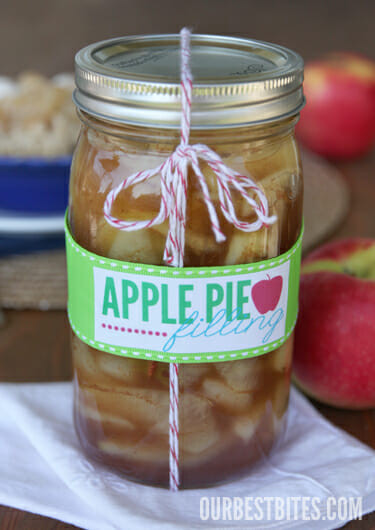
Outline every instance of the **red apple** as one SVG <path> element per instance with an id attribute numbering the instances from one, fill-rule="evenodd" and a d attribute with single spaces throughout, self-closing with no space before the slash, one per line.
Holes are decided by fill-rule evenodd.
<path id="1" fill-rule="evenodd" d="M 268 279 L 257 282 L 252 288 L 251 292 L 253 301 L 255 306 L 260 314 L 264 314 L 271 310 L 275 309 L 279 301 L 282 289 L 282 285 L 283 281 L 282 276 L 277 276 L 271 279 L 268 274 Z"/>
<path id="2" fill-rule="evenodd" d="M 335 53 L 316 61 L 307 64 L 305 70 L 304 90 L 306 97 L 306 105 L 301 113 L 301 117 L 296 129 L 298 138 L 311 150 L 329 158 L 351 158 L 367 152 L 375 143 L 375 62 L 355 54 L 345 53 Z"/>
<path id="3" fill-rule="evenodd" d="M 349 239 L 326 244 L 311 254 L 302 263 L 300 291 L 300 307 L 295 336 L 295 351 L 293 363 L 294 377 L 297 384 L 309 395 L 325 403 L 340 407 L 356 409 L 374 407 L 375 403 L 375 239 Z"/>

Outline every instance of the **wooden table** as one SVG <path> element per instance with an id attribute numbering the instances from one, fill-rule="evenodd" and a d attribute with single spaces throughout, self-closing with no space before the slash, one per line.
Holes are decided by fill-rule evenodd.
<path id="1" fill-rule="evenodd" d="M 6 311 L 6 326 L 1 330 L 0 353 L 0 376 L 3 381 L 22 382 L 29 381 L 51 381 L 70 380 L 72 369 L 69 347 L 67 318 L 64 312 Z M 355 162 L 337 164 L 352 189 L 352 205 L 350 214 L 334 237 L 357 236 L 366 236 L 375 237 L 375 152 L 365 158 Z M 336 425 L 340 427 L 375 449 L 375 411 L 371 410 L 356 412 L 337 409 L 315 403 L 320 412 Z M 7 507 L 0 507 L 0 530 L 13 530 L 17 529 L 38 530 L 66 529 L 74 528 L 70 525 Z M 375 512 L 360 522 L 348 523 L 347 528 L 373 529 L 375 525 Z"/>

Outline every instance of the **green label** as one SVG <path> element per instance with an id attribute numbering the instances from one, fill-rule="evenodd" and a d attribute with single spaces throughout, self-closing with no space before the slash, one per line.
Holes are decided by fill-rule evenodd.
<path id="1" fill-rule="evenodd" d="M 72 329 L 81 340 L 94 348 L 121 356 L 168 362 L 190 363 L 227 361 L 261 355 L 273 350 L 283 344 L 293 331 L 297 316 L 302 233 L 294 246 L 286 253 L 276 258 L 245 265 L 186 268 L 174 268 L 113 260 L 90 253 L 75 242 L 66 223 L 66 242 L 68 273 L 68 314 Z"/>

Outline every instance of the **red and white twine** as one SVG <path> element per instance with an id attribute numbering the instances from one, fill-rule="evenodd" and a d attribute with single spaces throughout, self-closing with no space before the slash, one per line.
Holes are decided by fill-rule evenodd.
<path id="1" fill-rule="evenodd" d="M 275 222 L 276 216 L 269 216 L 268 202 L 264 193 L 250 177 L 241 174 L 226 166 L 218 154 L 204 144 L 189 144 L 193 82 L 190 66 L 190 31 L 185 28 L 180 32 L 181 84 L 181 100 L 182 106 L 180 132 L 180 142 L 173 153 L 161 164 L 153 169 L 144 170 L 127 177 L 107 195 L 104 205 L 104 217 L 108 223 L 119 230 L 130 231 L 148 228 L 170 220 L 163 258 L 166 264 L 175 267 L 183 267 L 185 240 L 188 166 L 191 166 L 198 180 L 208 212 L 213 232 L 217 242 L 225 241 L 225 236 L 220 227 L 218 217 L 204 176 L 200 168 L 199 159 L 205 162 L 215 174 L 221 211 L 226 220 L 241 231 L 254 232 Z M 161 204 L 159 212 L 153 219 L 141 221 L 128 221 L 114 217 L 111 213 L 113 204 L 119 194 L 127 188 L 156 176 L 160 175 Z M 179 484 L 179 448 L 178 439 L 179 435 L 178 414 L 179 399 L 178 382 L 178 364 L 170 363 L 169 377 L 170 385 L 169 430 L 170 453 L 169 458 L 170 490 L 177 491 Z M 257 216 L 256 220 L 250 223 L 239 220 L 236 214 L 230 189 L 235 189 L 252 208 Z M 258 201 L 249 196 L 249 191 L 254 193 Z"/>

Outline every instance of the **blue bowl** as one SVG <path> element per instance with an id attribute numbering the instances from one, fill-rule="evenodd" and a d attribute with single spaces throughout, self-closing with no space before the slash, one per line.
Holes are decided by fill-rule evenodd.
<path id="1" fill-rule="evenodd" d="M 63 249 L 65 245 L 63 234 L 41 235 L 9 235 L 0 234 L 0 258 L 4 256 L 11 255 L 24 254 L 50 250 Z"/>
<path id="2" fill-rule="evenodd" d="M 0 209 L 4 210 L 22 212 L 55 213 L 63 213 L 67 207 L 68 201 L 69 178 L 72 156 L 66 156 L 52 159 L 36 157 L 25 158 L 7 157 L 1 156 L 0 161 Z"/>

